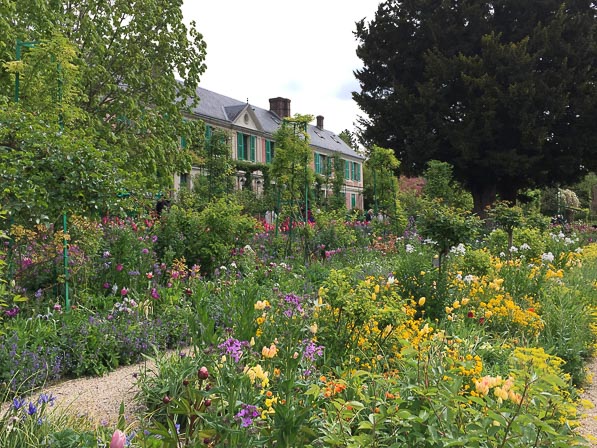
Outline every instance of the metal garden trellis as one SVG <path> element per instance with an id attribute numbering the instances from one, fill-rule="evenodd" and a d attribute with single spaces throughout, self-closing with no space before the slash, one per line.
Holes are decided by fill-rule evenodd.
<path id="1" fill-rule="evenodd" d="M 68 313 L 70 309 L 69 284 L 68 257 L 68 241 L 67 234 L 68 230 L 67 223 L 67 213 L 65 210 L 62 215 L 63 233 L 63 269 L 65 284 L 65 309 Z M 32 48 L 40 43 L 39 41 L 23 41 L 17 38 L 16 43 L 15 60 L 20 61 L 22 57 L 22 47 L 28 48 Z M 20 83 L 20 75 L 18 70 L 15 75 L 15 88 L 14 99 L 15 103 L 19 103 Z M 59 74 L 58 79 L 58 85 L 57 100 L 62 101 L 62 87 L 63 83 L 61 75 L 61 68 L 59 62 L 57 65 L 57 70 Z M 63 129 L 63 118 L 61 113 L 59 116 L 59 121 L 61 132 Z"/>
<path id="2" fill-rule="evenodd" d="M 309 193 L 308 170 L 308 156 L 304 163 L 305 188 L 303 223 L 305 227 L 309 225 Z M 293 134 L 300 137 L 306 135 L 307 129 L 307 123 L 303 121 L 297 121 L 290 119 L 284 119 L 283 123 L 285 126 L 290 125 L 293 127 Z M 281 185 L 279 185 L 274 179 L 273 183 L 276 184 L 277 196 L 277 203 L 276 228 L 275 233 L 277 237 L 279 223 L 279 219 L 282 203 L 287 201 L 281 201 L 280 192 Z M 289 217 L 288 229 L 289 233 L 288 238 L 288 243 L 291 244 L 294 221 L 293 213 L 291 213 Z M 305 239 L 304 252 L 305 262 L 308 258 L 308 244 Z M 299 202 L 294 199 L 294 189 L 291 187 L 291 193 L 293 196 L 288 202 L 292 205 Z M 293 161 L 292 171 L 294 172 L 294 163 Z M 286 249 L 289 251 L 290 247 Z"/>

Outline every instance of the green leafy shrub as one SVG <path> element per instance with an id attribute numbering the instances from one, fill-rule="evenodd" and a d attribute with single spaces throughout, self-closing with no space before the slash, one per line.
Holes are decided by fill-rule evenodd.
<path id="1" fill-rule="evenodd" d="M 491 256 L 488 250 L 484 248 L 479 249 L 465 249 L 464 255 L 451 258 L 451 266 L 453 270 L 460 271 L 463 276 L 469 275 L 482 276 L 486 275 L 490 272 L 492 265 L 492 261 Z"/>
<path id="2" fill-rule="evenodd" d="M 170 258 L 184 259 L 187 263 L 200 265 L 203 272 L 212 273 L 215 268 L 223 264 L 227 264 L 231 257 L 233 249 L 247 244 L 257 228 L 257 222 L 252 218 L 241 213 L 242 207 L 229 199 L 223 198 L 209 204 L 201 211 L 183 209 L 176 205 L 172 206 L 169 212 L 164 214 L 158 229 L 158 255 L 163 259 L 168 252 Z"/>

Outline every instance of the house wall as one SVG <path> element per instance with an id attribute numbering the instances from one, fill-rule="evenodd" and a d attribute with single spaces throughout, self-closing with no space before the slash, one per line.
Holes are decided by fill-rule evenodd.
<path id="1" fill-rule="evenodd" d="M 237 119 L 234 124 L 225 126 L 220 123 L 211 122 L 206 118 L 201 118 L 205 121 L 206 125 L 223 130 L 228 133 L 230 142 L 232 159 L 238 161 L 238 146 L 237 133 L 239 132 L 256 137 L 255 153 L 256 163 L 266 163 L 266 140 L 273 140 L 270 135 L 265 135 L 257 127 L 249 115 L 248 123 L 245 123 L 243 112 Z M 354 158 L 341 153 L 341 158 L 350 162 L 357 162 L 360 166 L 360 180 L 344 179 L 345 202 L 348 209 L 356 208 L 363 210 L 364 206 L 363 193 L 363 174 L 362 159 Z M 263 190 L 263 186 L 260 182 L 259 175 L 253 177 L 253 190 L 258 192 Z M 242 189 L 242 180 L 244 176 L 244 172 L 237 172 L 235 180 L 235 189 Z M 325 149 L 311 145 L 313 151 L 327 156 L 331 158 L 334 154 Z M 192 187 L 192 179 L 195 175 L 200 174 L 199 169 L 193 168 L 192 172 L 187 176 L 189 186 Z M 176 191 L 180 188 L 180 175 L 175 176 L 174 187 Z M 247 127 L 239 127 L 239 122 L 242 122 Z M 315 169 L 313 160 L 310 168 Z M 345 172 L 339 173 L 345 178 Z M 247 150 L 247 158 L 250 157 Z"/>

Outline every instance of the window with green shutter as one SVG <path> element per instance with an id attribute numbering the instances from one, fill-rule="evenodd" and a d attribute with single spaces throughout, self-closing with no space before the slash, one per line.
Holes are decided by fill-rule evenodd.
<path id="1" fill-rule="evenodd" d="M 352 193 L 351 196 L 351 208 L 355 208 L 356 206 L 356 194 Z"/>
<path id="2" fill-rule="evenodd" d="M 345 164 L 345 179 L 350 179 L 350 168 L 349 163 L 351 163 L 347 160 L 344 160 Z"/>
<path id="3" fill-rule="evenodd" d="M 361 175 L 360 164 L 356 162 L 352 162 L 351 169 L 351 179 L 356 181 L 360 181 L 361 179 Z"/>
<path id="4" fill-rule="evenodd" d="M 210 125 L 206 125 L 205 130 L 205 139 L 207 143 L 211 138 L 212 134 L 212 128 Z"/>
<path id="5" fill-rule="evenodd" d="M 188 188 L 189 186 L 189 180 L 188 173 L 181 173 L 180 176 L 179 180 L 179 184 L 181 188 Z"/>
<path id="6" fill-rule="evenodd" d="M 317 174 L 321 174 L 321 154 L 318 153 L 314 153 L 314 161 L 315 173 Z"/>
<path id="7" fill-rule="evenodd" d="M 256 137 L 254 136 L 250 136 L 250 160 L 253 162 L 257 161 L 256 160 Z"/>
<path id="8" fill-rule="evenodd" d="M 271 163 L 273 158 L 274 152 L 274 142 L 266 139 L 265 144 L 265 153 L 266 163 Z"/>
<path id="9" fill-rule="evenodd" d="M 182 149 L 186 149 L 187 147 L 187 141 L 185 136 L 181 136 L 180 139 L 180 145 Z"/>
<path id="10" fill-rule="evenodd" d="M 240 160 L 245 160 L 246 158 L 244 140 L 244 135 L 241 133 L 237 133 L 237 159 Z"/>

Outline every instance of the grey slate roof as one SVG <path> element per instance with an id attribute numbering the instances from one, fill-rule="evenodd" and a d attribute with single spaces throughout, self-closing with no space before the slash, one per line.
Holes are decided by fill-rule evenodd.
<path id="1" fill-rule="evenodd" d="M 243 109 L 245 109 L 245 105 L 243 104 L 244 105 L 234 106 L 227 106 L 224 108 L 228 118 L 231 122 L 235 120 Z"/>
<path id="2" fill-rule="evenodd" d="M 247 106 L 247 103 L 219 94 L 203 88 L 199 87 L 197 93 L 200 100 L 197 106 L 191 109 L 192 113 L 202 118 L 231 123 L 237 118 L 239 113 Z M 312 125 L 308 125 L 307 130 L 311 145 L 317 148 L 321 148 L 326 150 L 340 153 L 358 159 L 364 159 L 364 157 L 355 151 L 336 135 L 332 132 L 324 129 L 320 129 Z M 249 105 L 262 126 L 265 133 L 272 134 L 279 128 L 282 120 L 272 111 L 255 106 Z"/>

